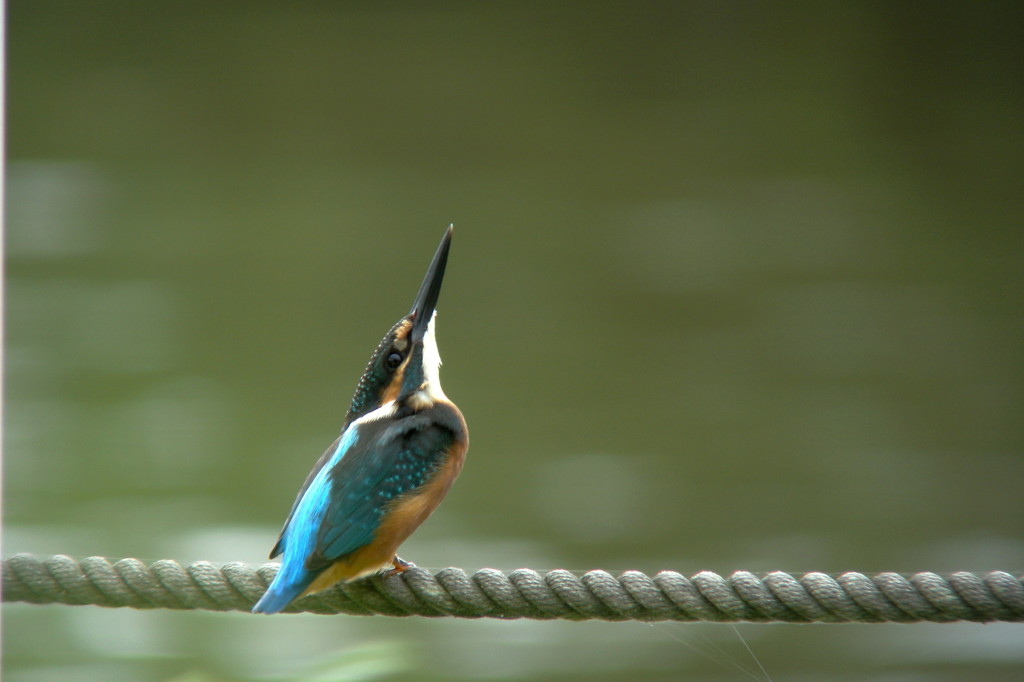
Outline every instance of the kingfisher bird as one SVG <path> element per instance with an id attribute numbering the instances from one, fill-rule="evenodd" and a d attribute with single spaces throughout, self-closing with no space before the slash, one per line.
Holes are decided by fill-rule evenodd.
<path id="1" fill-rule="evenodd" d="M 252 612 L 272 614 L 280 611 L 297 598 L 335 584 L 387 570 L 388 574 L 401 572 L 414 565 L 399 558 L 395 551 L 438 506 L 462 469 L 468 445 L 468 430 L 462 413 L 443 393 L 439 379 L 440 358 L 435 338 L 435 310 L 447 262 L 453 227 L 449 225 L 436 251 L 411 310 L 390 329 L 375 350 L 358 383 L 339 437 L 322 455 L 302 485 L 270 558 L 284 554 L 280 569 Z"/>

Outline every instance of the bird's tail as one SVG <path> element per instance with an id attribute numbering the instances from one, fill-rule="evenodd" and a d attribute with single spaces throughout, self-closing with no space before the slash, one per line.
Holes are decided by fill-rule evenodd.
<path id="1" fill-rule="evenodd" d="M 302 593 L 313 581 L 317 574 L 303 569 L 297 576 L 291 571 L 286 571 L 283 564 L 265 593 L 252 609 L 253 613 L 271 614 L 280 612 Z"/>

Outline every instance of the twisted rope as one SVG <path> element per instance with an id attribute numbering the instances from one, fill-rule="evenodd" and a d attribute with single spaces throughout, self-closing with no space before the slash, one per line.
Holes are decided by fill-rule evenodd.
<path id="1" fill-rule="evenodd" d="M 597 569 L 578 576 L 561 569 L 542 574 L 525 568 L 507 574 L 485 568 L 470 576 L 459 568 L 446 568 L 434 574 L 416 567 L 387 578 L 375 577 L 348 583 L 296 601 L 286 612 L 299 613 L 480 618 L 514 618 L 623 621 L 810 622 L 883 622 L 1024 621 L 1024 579 L 999 570 L 980 575 L 961 571 L 944 577 L 926 571 L 909 576 L 883 572 L 872 577 L 850 571 L 834 577 L 821 573 L 808 573 L 798 578 L 778 570 L 761 577 L 741 570 L 726 578 L 705 570 L 689 578 L 668 570 L 651 577 L 631 570 L 617 577 Z M 277 563 L 254 567 L 234 562 L 219 567 L 204 561 L 185 567 L 169 559 L 148 564 L 130 557 L 112 563 L 101 556 L 77 561 L 61 554 L 44 559 L 21 553 L 3 561 L 3 601 L 42 604 L 96 605 L 114 607 L 249 611 L 276 573 Z"/>

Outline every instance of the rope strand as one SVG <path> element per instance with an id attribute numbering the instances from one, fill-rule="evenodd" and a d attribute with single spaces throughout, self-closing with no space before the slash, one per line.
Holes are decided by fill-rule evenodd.
<path id="1" fill-rule="evenodd" d="M 778 571 L 760 577 L 741 570 L 726 578 L 705 570 L 689 578 L 668 570 L 653 576 L 630 570 L 617 577 L 598 569 L 579 576 L 562 569 L 543 574 L 524 568 L 507 574 L 488 568 L 469 575 L 459 568 L 446 568 L 435 574 L 415 567 L 389 578 L 375 577 L 344 584 L 295 601 L 285 612 L 298 613 L 516 619 L 635 621 L 789 622 L 1024 622 L 1024 579 L 999 570 L 980 575 L 961 571 L 945 577 L 927 571 L 909 576 L 886 572 L 870 577 L 852 571 L 833 577 L 823 573 L 808 573 L 798 577 Z M 170 559 L 148 564 L 132 557 L 113 562 L 94 556 L 79 561 L 61 554 L 44 559 L 20 553 L 3 561 L 3 601 L 42 604 L 94 605 L 113 607 L 249 611 L 274 576 L 279 565 L 269 563 L 256 568 L 236 562 L 219 566 L 200 561 L 185 567 Z"/>

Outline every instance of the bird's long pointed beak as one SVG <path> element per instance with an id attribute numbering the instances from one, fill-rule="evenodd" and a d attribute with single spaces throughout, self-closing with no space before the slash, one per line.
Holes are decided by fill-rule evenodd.
<path id="1" fill-rule="evenodd" d="M 409 313 L 413 318 L 412 340 L 414 344 L 422 341 L 434 312 L 438 299 L 445 271 L 450 245 L 453 225 L 449 225 L 444 234 L 426 274 L 414 303 Z"/>

